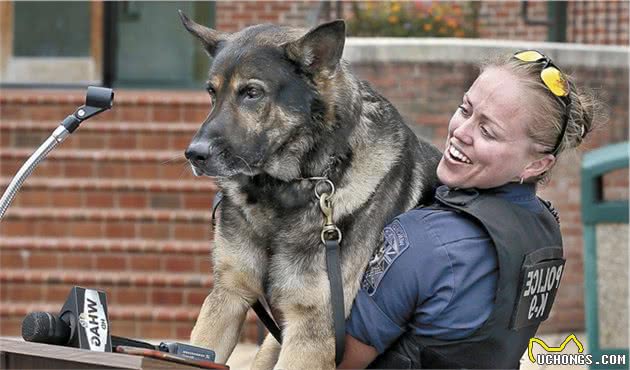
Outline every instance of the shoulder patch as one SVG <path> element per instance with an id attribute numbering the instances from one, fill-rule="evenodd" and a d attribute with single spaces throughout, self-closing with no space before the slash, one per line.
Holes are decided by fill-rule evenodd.
<path id="1" fill-rule="evenodd" d="M 384 236 L 382 245 L 376 251 L 369 262 L 363 277 L 361 287 L 365 291 L 371 296 L 375 293 L 384 275 L 395 260 L 408 248 L 409 242 L 405 231 L 398 220 L 394 220 L 393 222 L 384 228 L 383 232 Z"/>

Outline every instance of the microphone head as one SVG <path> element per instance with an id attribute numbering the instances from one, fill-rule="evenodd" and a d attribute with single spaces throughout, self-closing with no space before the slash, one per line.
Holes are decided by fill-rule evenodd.
<path id="1" fill-rule="evenodd" d="M 110 109 L 113 105 L 114 93 L 112 89 L 102 87 L 90 86 L 87 88 L 86 99 L 86 105 L 98 108 L 105 109 Z"/>
<path id="2" fill-rule="evenodd" d="M 22 336 L 25 341 L 61 345 L 68 343 L 71 332 L 70 326 L 56 315 L 45 312 L 32 312 L 25 317 L 22 324 Z"/>

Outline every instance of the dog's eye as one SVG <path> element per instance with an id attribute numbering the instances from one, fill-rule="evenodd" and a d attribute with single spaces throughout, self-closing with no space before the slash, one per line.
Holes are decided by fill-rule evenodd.
<path id="1" fill-rule="evenodd" d="M 246 89 L 246 97 L 253 100 L 258 99 L 263 96 L 263 90 L 256 86 L 248 86 Z"/>

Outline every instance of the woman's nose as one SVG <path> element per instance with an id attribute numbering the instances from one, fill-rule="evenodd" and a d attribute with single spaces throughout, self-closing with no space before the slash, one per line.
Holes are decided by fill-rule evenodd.
<path id="1" fill-rule="evenodd" d="M 473 141 L 473 131 L 474 123 L 472 117 L 467 119 L 457 127 L 455 129 L 452 135 L 458 140 L 463 143 L 467 145 L 472 145 Z"/>

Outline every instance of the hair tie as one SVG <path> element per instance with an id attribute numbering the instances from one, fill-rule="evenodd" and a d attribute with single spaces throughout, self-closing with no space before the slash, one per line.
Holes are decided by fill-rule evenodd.
<path id="1" fill-rule="evenodd" d="M 586 134 L 586 132 L 585 125 L 583 124 L 581 124 L 581 138 L 584 138 Z"/>

